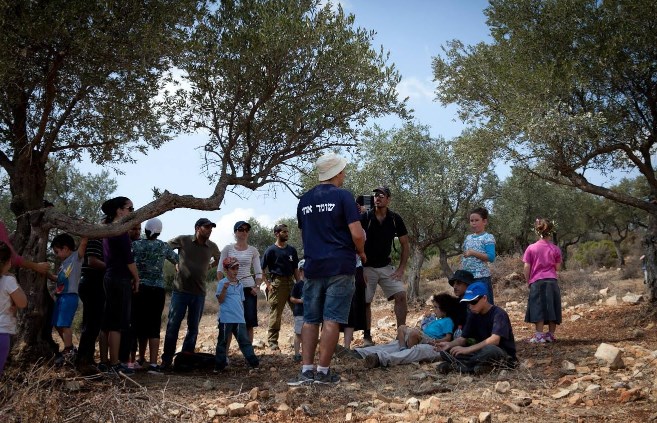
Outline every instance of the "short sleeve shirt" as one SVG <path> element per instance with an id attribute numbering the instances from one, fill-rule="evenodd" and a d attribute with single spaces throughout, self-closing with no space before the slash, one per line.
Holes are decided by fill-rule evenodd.
<path id="1" fill-rule="evenodd" d="M 540 279 L 557 279 L 556 265 L 562 262 L 562 255 L 560 250 L 557 246 L 550 242 L 542 239 L 531 245 L 526 249 L 523 258 L 523 262 L 530 265 L 530 273 L 528 283 L 529 285 Z"/>
<path id="2" fill-rule="evenodd" d="M 169 260 L 172 264 L 178 264 L 178 256 L 172 248 L 166 243 L 160 240 L 156 240 L 139 239 L 133 243 L 133 250 L 135 261 L 140 279 L 140 284 L 153 287 L 164 288 L 163 268 L 165 260 Z"/>
<path id="3" fill-rule="evenodd" d="M 82 266 L 82 278 L 85 283 L 88 281 L 93 282 L 102 282 L 104 274 L 104 270 L 94 268 L 89 265 L 89 258 L 94 257 L 104 262 L 103 249 L 102 240 L 98 239 L 88 240 L 88 242 Z"/>
<path id="4" fill-rule="evenodd" d="M 365 251 L 367 257 L 367 261 L 364 266 L 378 268 L 388 266 L 391 262 L 391 256 L 392 244 L 395 237 L 406 236 L 408 232 L 402 219 L 398 214 L 388 210 L 384 219 L 381 223 L 375 215 L 374 211 L 370 211 L 362 214 L 360 220 L 362 225 L 366 232 Z"/>
<path id="5" fill-rule="evenodd" d="M 356 202 L 352 194 L 348 191 L 337 187 L 331 184 L 319 184 L 307 192 L 301 197 L 297 209 L 298 226 L 302 231 L 305 261 L 304 270 L 307 279 L 324 278 L 346 274 L 351 275 L 355 274 L 356 262 L 355 246 L 353 242 L 349 225 L 360 220 Z"/>
<path id="6" fill-rule="evenodd" d="M 83 258 L 79 257 L 77 250 L 75 250 L 62 262 L 58 272 L 55 290 L 55 295 L 70 294 L 77 294 L 80 280 Z"/>
<path id="7" fill-rule="evenodd" d="M 262 271 L 260 263 L 260 256 L 258 250 L 253 246 L 248 246 L 246 250 L 239 250 L 235 248 L 235 244 L 229 244 L 221 250 L 220 263 L 222 263 L 227 257 L 233 257 L 237 259 L 240 265 L 237 274 L 237 278 L 245 288 L 251 288 L 255 286 L 255 282 L 254 275 L 256 279 L 262 278 Z M 216 272 L 223 274 L 223 270 L 220 265 Z"/>
<path id="8" fill-rule="evenodd" d="M 462 333 L 462 337 L 467 338 L 474 338 L 477 343 L 481 342 L 494 334 L 500 336 L 500 342 L 498 346 L 506 352 L 512 359 L 516 360 L 516 350 L 514 337 L 509 317 L 505 311 L 494 304 L 486 314 L 469 313 L 465 326 Z"/>
<path id="9" fill-rule="evenodd" d="M 13 303 L 10 296 L 12 293 L 18 289 L 17 281 L 13 275 L 2 275 L 0 278 L 0 333 L 11 334 L 15 334 L 16 332 L 17 320 L 15 315 L 9 311 Z"/>
<path id="10" fill-rule="evenodd" d="M 443 317 L 435 320 L 427 324 L 425 328 L 423 329 L 423 333 L 428 336 L 435 339 L 440 339 L 444 337 L 448 334 L 452 334 L 454 329 L 454 324 L 451 318 L 447 317 Z"/>
<path id="11" fill-rule="evenodd" d="M 294 284 L 290 297 L 298 299 L 303 299 L 303 293 L 304 281 L 302 280 Z M 293 310 L 293 316 L 303 316 L 304 312 L 304 307 L 303 303 L 299 304 L 295 303 Z"/>
<path id="12" fill-rule="evenodd" d="M 245 300 L 243 285 L 239 282 L 235 284 L 230 284 L 227 278 L 224 278 L 218 282 L 216 293 L 216 297 L 219 297 L 225 284 L 228 284 L 228 286 L 224 300 L 221 304 L 220 310 L 218 316 L 218 321 L 222 323 L 245 323 L 243 300 Z"/>
<path id="13" fill-rule="evenodd" d="M 211 261 L 214 257 L 215 263 L 219 262 L 220 253 L 216 244 L 208 239 L 205 243 L 198 242 L 195 235 L 181 235 L 167 242 L 171 248 L 178 251 L 179 261 L 178 269 L 174 281 L 174 290 L 180 292 L 196 295 L 206 295 L 206 281 Z"/>
<path id="14" fill-rule="evenodd" d="M 281 248 L 274 244 L 268 247 L 265 251 L 262 257 L 262 269 L 267 269 L 268 273 L 279 276 L 293 276 L 299 261 L 297 252 L 294 247 L 287 245 L 283 248 Z"/>

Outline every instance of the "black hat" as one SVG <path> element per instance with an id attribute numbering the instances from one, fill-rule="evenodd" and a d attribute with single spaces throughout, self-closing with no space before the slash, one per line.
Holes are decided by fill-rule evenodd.
<path id="1" fill-rule="evenodd" d="M 216 227 L 216 224 L 206 218 L 201 218 L 197 220 L 195 224 L 195 228 L 198 227 L 202 226 L 211 225 L 212 227 Z"/>
<path id="2" fill-rule="evenodd" d="M 387 196 L 385 197 L 390 197 L 391 195 L 390 189 L 388 187 L 384 186 L 381 186 L 374 189 L 373 192 L 380 192 Z"/>
<path id="3" fill-rule="evenodd" d="M 247 226 L 249 230 L 251 229 L 251 225 L 248 222 L 244 221 L 239 221 L 235 223 L 234 228 L 234 232 L 237 232 L 238 229 L 243 226 Z"/>
<path id="4" fill-rule="evenodd" d="M 449 284 L 453 287 L 456 281 L 459 281 L 465 283 L 466 285 L 470 285 L 473 281 L 474 280 L 474 276 L 469 271 L 463 270 L 457 270 L 448 280 Z"/>

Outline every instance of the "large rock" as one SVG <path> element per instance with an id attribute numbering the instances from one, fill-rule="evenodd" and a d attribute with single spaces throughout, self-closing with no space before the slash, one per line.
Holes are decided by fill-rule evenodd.
<path id="1" fill-rule="evenodd" d="M 500 381 L 495 384 L 495 392 L 502 394 L 508 393 L 510 389 L 510 383 L 507 381 Z"/>
<path id="2" fill-rule="evenodd" d="M 242 403 L 232 403 L 228 405 L 228 415 L 231 417 L 237 416 L 241 416 L 247 414 L 247 409 L 246 409 L 244 404 Z"/>
<path id="3" fill-rule="evenodd" d="M 616 296 L 614 295 L 605 300 L 605 305 L 610 306 L 614 306 L 618 305 L 618 301 Z"/>
<path id="4" fill-rule="evenodd" d="M 632 304 L 636 304 L 640 303 L 643 299 L 642 295 L 635 294 L 628 292 L 622 297 L 622 301 L 626 303 Z"/>
<path id="5" fill-rule="evenodd" d="M 595 358 L 603 361 L 613 370 L 625 367 L 622 359 L 622 351 L 618 348 L 612 345 L 604 343 L 601 343 L 598 348 L 595 354 Z"/>

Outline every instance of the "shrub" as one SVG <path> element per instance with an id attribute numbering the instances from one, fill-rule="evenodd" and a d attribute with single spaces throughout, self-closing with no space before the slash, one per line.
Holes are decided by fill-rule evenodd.
<path id="1" fill-rule="evenodd" d="M 592 241 L 586 242 L 578 246 L 573 255 L 573 259 L 579 263 L 583 267 L 612 267 L 616 265 L 618 258 L 612 241 L 608 240 L 601 240 L 599 241 Z"/>

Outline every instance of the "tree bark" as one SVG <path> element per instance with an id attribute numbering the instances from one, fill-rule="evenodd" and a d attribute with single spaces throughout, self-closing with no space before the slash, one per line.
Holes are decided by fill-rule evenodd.
<path id="1" fill-rule="evenodd" d="M 618 267 L 622 267 L 625 266 L 625 262 L 624 255 L 622 251 L 621 246 L 623 240 L 612 240 L 617 256 L 617 263 Z"/>
<path id="2" fill-rule="evenodd" d="M 450 278 L 452 276 L 453 272 L 448 262 L 448 255 L 447 251 L 446 251 L 441 248 L 439 248 L 439 263 L 443 274 L 446 278 Z"/>
<path id="3" fill-rule="evenodd" d="M 657 302 L 657 214 L 650 214 L 648 220 L 648 226 L 647 231 L 642 243 L 644 249 L 646 270 L 647 274 L 646 281 L 648 292 L 650 302 Z"/>
<path id="4" fill-rule="evenodd" d="M 420 298 L 420 273 L 424 260 L 424 249 L 421 245 L 415 244 L 411 244 L 411 271 L 409 275 L 407 291 L 407 299 L 410 301 Z"/>

